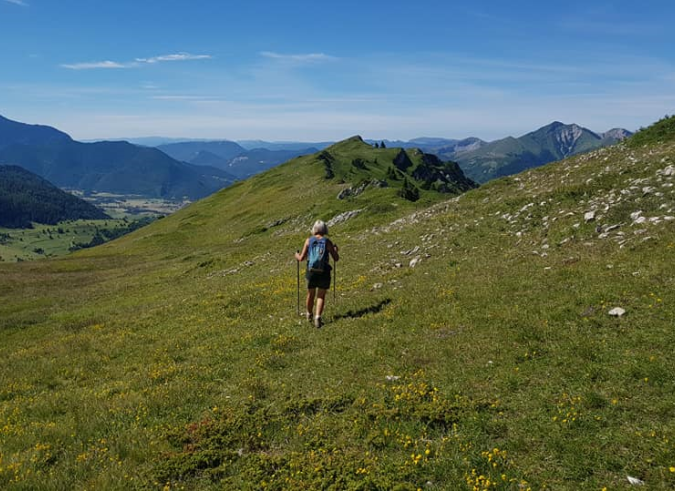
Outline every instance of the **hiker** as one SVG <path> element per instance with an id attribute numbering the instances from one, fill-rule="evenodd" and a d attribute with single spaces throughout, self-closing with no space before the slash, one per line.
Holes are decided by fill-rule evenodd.
<path id="1" fill-rule="evenodd" d="M 339 260 L 338 247 L 327 238 L 328 232 L 328 226 L 321 220 L 317 220 L 312 227 L 312 235 L 306 240 L 300 253 L 296 252 L 295 257 L 298 262 L 308 259 L 306 273 L 307 287 L 306 310 L 305 317 L 311 323 L 313 319 L 315 328 L 319 328 L 323 325 L 321 316 L 324 309 L 326 293 L 330 288 L 331 280 L 331 267 L 329 259 L 329 253 L 335 262 Z M 316 312 L 313 317 L 313 309 L 316 296 Z"/>

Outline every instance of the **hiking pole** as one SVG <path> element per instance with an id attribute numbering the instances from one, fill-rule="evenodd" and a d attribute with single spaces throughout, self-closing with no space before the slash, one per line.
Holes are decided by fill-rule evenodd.
<path id="1" fill-rule="evenodd" d="M 334 258 L 334 267 L 333 284 L 334 300 L 334 304 L 336 304 L 336 288 L 337 272 L 336 268 L 337 264 L 336 260 Z"/>
<path id="2" fill-rule="evenodd" d="M 299 261 L 296 256 L 297 276 L 297 315 L 300 316 L 300 272 Z M 295 252 L 299 255 L 299 250 Z"/>
<path id="3" fill-rule="evenodd" d="M 337 263 L 335 259 L 333 261 L 333 287 L 334 301 L 333 316 L 332 320 L 335 321 L 336 317 L 336 309 L 337 305 L 336 296 L 336 289 L 337 269 L 336 270 Z"/>

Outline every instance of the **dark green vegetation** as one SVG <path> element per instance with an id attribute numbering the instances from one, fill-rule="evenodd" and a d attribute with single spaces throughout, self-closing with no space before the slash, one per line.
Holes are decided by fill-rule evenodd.
<path id="1" fill-rule="evenodd" d="M 23 124 L 3 118 L 0 122 L 0 164 L 20 166 L 44 178 L 59 187 L 82 190 L 86 192 L 92 191 L 142 195 L 150 197 L 170 198 L 179 200 L 185 197 L 193 199 L 204 197 L 230 184 L 233 177 L 219 169 L 203 166 L 197 166 L 177 161 L 157 149 L 137 146 L 124 142 L 108 142 L 82 143 L 74 141 L 65 134 L 52 128 Z"/>
<path id="2" fill-rule="evenodd" d="M 374 149 L 355 139 L 327 149 L 325 154 L 302 157 L 230 187 L 116 241 L 57 260 L 0 266 L 0 358 L 0 487 L 6 489 L 137 489 L 141 488 L 286 489 L 524 489 L 628 489 L 627 475 L 643 480 L 647 489 L 675 489 L 674 285 L 675 141 L 670 135 L 653 144 L 602 149 L 494 182 L 454 198 L 426 189 L 409 172 L 421 166 L 421 155 L 407 154 L 412 163 L 401 180 L 388 179 L 389 188 L 375 185 L 402 170 L 393 164 L 399 149 Z M 318 216 L 328 220 L 357 209 L 362 212 L 330 228 L 343 258 L 338 267 L 337 304 L 329 297 L 325 327 L 318 331 L 296 317 L 296 264 L 292 257 Z M 397 196 L 404 179 L 421 190 L 416 203 Z M 607 314 L 616 306 L 626 310 L 620 318 Z"/>
<path id="3" fill-rule="evenodd" d="M 62 221 L 84 219 L 104 219 L 109 218 L 104 212 L 93 205 L 79 198 L 61 190 L 42 178 L 18 166 L 0 166 L 0 227 L 15 228 L 32 228 L 32 222 L 54 225 Z"/>
<path id="4" fill-rule="evenodd" d="M 72 245 L 69 247 L 69 251 L 76 251 L 82 249 L 98 246 L 112 240 L 119 238 L 151 223 L 156 219 L 153 217 L 147 217 L 136 220 L 130 221 L 127 220 L 114 221 L 112 227 L 109 227 L 107 222 L 101 227 L 96 226 L 92 239 L 86 242 L 77 242 L 73 241 Z"/>
<path id="5" fill-rule="evenodd" d="M 352 196 L 357 195 L 368 186 L 398 189 L 399 195 L 405 197 L 412 192 L 414 197 L 408 195 L 407 200 L 416 201 L 420 196 L 419 191 L 411 191 L 418 188 L 432 192 L 449 193 L 461 193 L 475 187 L 475 183 L 465 177 L 458 165 L 452 162 L 443 162 L 434 155 L 423 153 L 420 149 L 382 148 L 374 148 L 364 142 L 359 135 L 332 146 L 315 155 L 323 165 L 326 179 L 334 179 L 341 183 L 353 185 L 342 191 L 344 196 Z M 428 197 L 434 197 L 433 193 Z"/>
<path id="6" fill-rule="evenodd" d="M 675 118 L 667 115 L 666 116 L 648 128 L 640 129 L 627 143 L 633 148 L 639 148 L 640 146 L 649 145 L 661 144 L 665 142 L 671 141 L 675 132 Z"/>
<path id="7" fill-rule="evenodd" d="M 628 131 L 616 129 L 600 135 L 577 125 L 568 125 L 558 122 L 553 123 L 518 138 L 509 137 L 486 144 L 469 146 L 465 149 L 449 147 L 450 152 L 444 149 L 436 149 L 439 156 L 457 161 L 468 176 L 478 182 L 483 183 L 498 177 L 515 174 L 524 170 L 612 144 L 629 135 Z"/>

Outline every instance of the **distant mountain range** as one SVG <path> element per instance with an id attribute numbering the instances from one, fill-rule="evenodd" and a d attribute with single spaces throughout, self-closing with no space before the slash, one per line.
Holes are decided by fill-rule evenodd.
<path id="1" fill-rule="evenodd" d="M 228 160 L 246 152 L 246 149 L 235 142 L 226 140 L 220 140 L 218 141 L 190 141 L 178 142 L 160 145 L 156 147 L 158 149 L 177 160 L 190 162 L 194 159 L 199 157 L 201 153 L 206 153 L 218 156 L 222 159 Z"/>
<path id="2" fill-rule="evenodd" d="M 33 222 L 53 225 L 65 220 L 90 219 L 105 219 L 110 218 L 104 212 L 93 205 L 71 194 L 61 190 L 44 179 L 19 166 L 6 166 L 0 165 L 0 226 L 11 228 L 22 228 L 31 227 Z"/>
<path id="3" fill-rule="evenodd" d="M 314 142 L 288 141 L 243 140 L 231 141 L 233 140 L 199 138 L 150 136 L 149 137 L 112 138 L 89 140 L 83 141 L 89 143 L 103 140 L 112 141 L 125 141 L 139 145 L 157 147 L 170 144 L 192 142 L 212 142 L 221 141 L 237 143 L 244 150 L 248 150 L 264 148 L 270 150 L 301 150 L 312 147 L 321 150 L 335 143 L 334 141 Z"/>
<path id="4" fill-rule="evenodd" d="M 59 187 L 92 191 L 139 195 L 172 199 L 188 198 L 193 200 L 204 197 L 232 183 L 236 178 L 223 170 L 207 166 L 198 166 L 179 161 L 154 148 L 137 146 L 126 142 L 106 142 L 84 143 L 75 141 L 66 134 L 51 127 L 19 123 L 0 116 L 0 164 L 20 166 L 48 180 Z"/>
<path id="5" fill-rule="evenodd" d="M 295 142 L 291 141 L 281 142 L 276 141 L 272 142 L 260 140 L 241 140 L 236 142 L 246 150 L 261 149 L 294 151 L 298 151 L 310 148 L 321 150 L 336 143 L 332 141 L 312 142 Z"/>
<path id="6" fill-rule="evenodd" d="M 421 137 L 408 140 L 383 140 L 365 139 L 364 141 L 372 145 L 384 143 L 386 148 L 418 148 L 426 153 L 433 154 L 444 160 L 457 162 L 469 178 L 482 183 L 501 176 L 513 174 L 576 154 L 613 144 L 631 135 L 630 131 L 618 128 L 602 133 L 597 133 L 575 124 L 566 125 L 557 121 L 518 138 L 508 137 L 490 142 L 474 137 L 455 139 L 432 137 Z M 333 142 L 270 142 L 259 140 L 240 141 L 189 141 L 158 146 L 158 148 L 175 158 L 199 165 L 208 165 L 226 170 L 242 179 L 275 166 L 297 156 L 309 154 L 327 148 Z"/>
<path id="7" fill-rule="evenodd" d="M 577 154 L 613 144 L 633 134 L 625 129 L 613 129 L 607 132 L 598 134 L 575 124 L 568 125 L 558 122 L 554 122 L 535 131 L 517 138 L 509 137 L 488 143 L 477 141 L 473 146 L 427 150 L 437 154 L 443 159 L 450 159 L 458 162 L 468 177 L 482 183 L 498 177 L 515 174 L 529 168 L 536 167 Z"/>
<path id="8" fill-rule="evenodd" d="M 169 199 L 200 199 L 240 179 L 244 179 L 296 157 L 315 153 L 326 148 L 331 142 L 269 142 L 258 140 L 235 141 L 221 140 L 217 141 L 199 140 L 165 143 L 156 148 L 137 145 L 124 141 L 109 141 L 85 143 L 75 141 L 67 134 L 49 126 L 23 124 L 0 116 L 0 164 L 21 166 L 60 187 L 92 191 L 139 195 Z M 518 138 L 510 137 L 490 142 L 474 137 L 462 139 L 422 137 L 407 141 L 365 140 L 374 145 L 384 143 L 387 148 L 418 148 L 425 153 L 437 155 L 441 160 L 457 162 L 468 178 L 480 183 L 614 143 L 632 134 L 625 129 L 613 129 L 603 133 L 596 133 L 575 124 L 567 125 L 557 121 Z M 163 136 L 137 140 L 167 142 Z"/>
<path id="9" fill-rule="evenodd" d="M 245 179 L 253 175 L 266 170 L 296 157 L 317 152 L 320 148 L 314 147 L 302 147 L 297 144 L 275 144 L 270 142 L 254 141 L 262 145 L 271 145 L 272 149 L 259 147 L 247 149 L 233 141 L 222 140 L 220 141 L 190 141 L 161 145 L 156 148 L 176 159 L 196 165 L 207 165 L 223 170 L 240 179 Z M 287 145 L 289 148 L 281 148 Z"/>

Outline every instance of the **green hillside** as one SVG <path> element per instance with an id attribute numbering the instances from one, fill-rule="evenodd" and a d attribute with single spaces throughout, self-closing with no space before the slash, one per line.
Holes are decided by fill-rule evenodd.
<path id="1" fill-rule="evenodd" d="M 628 476 L 644 481 L 645 489 L 675 489 L 674 281 L 675 141 L 661 138 L 636 147 L 626 143 L 584 154 L 450 197 L 434 190 L 451 187 L 450 170 L 414 151 L 375 149 L 354 138 L 312 156 L 301 157 L 226 189 L 116 241 L 57 260 L 0 265 L 0 358 L 0 487 L 4 489 L 512 489 L 629 489 Z M 296 251 L 316 218 L 336 219 L 330 230 L 342 257 L 337 267 L 337 303 L 329 296 L 325 326 L 317 331 L 296 315 Z M 403 197 L 404 182 L 420 190 L 417 202 Z M 608 314 L 616 306 L 626 310 L 622 317 Z"/>
<path id="2" fill-rule="evenodd" d="M 666 116 L 647 128 L 642 128 L 627 142 L 633 149 L 641 146 L 662 144 L 668 142 L 672 142 L 675 138 L 675 117 L 671 116 Z"/>

